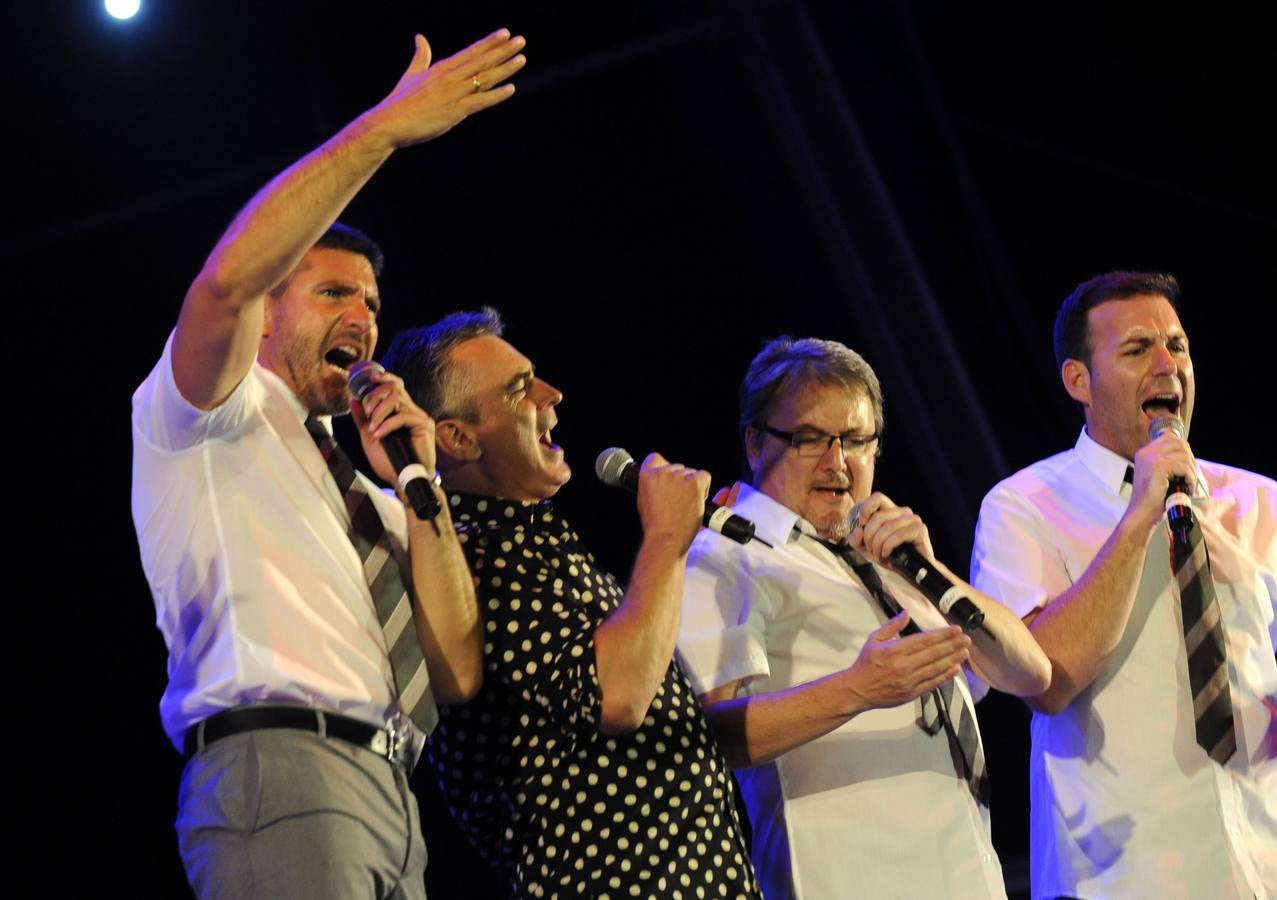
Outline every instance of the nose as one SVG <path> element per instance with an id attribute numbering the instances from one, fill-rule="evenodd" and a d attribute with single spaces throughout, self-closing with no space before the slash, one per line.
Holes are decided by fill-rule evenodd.
<path id="1" fill-rule="evenodd" d="M 1154 361 L 1155 371 L 1160 372 L 1174 373 L 1177 369 L 1179 364 L 1175 356 L 1167 345 L 1161 344 L 1154 348 Z"/>
<path id="2" fill-rule="evenodd" d="M 562 402 L 564 396 L 557 388 L 540 378 L 533 376 L 533 395 L 537 408 L 555 406 Z"/>
<path id="3" fill-rule="evenodd" d="M 820 466 L 837 471 L 845 468 L 847 453 L 839 437 L 834 437 L 833 441 L 829 441 L 824 453 L 820 456 Z"/>
<path id="4" fill-rule="evenodd" d="M 342 315 L 342 324 L 349 328 L 352 333 L 362 335 L 367 334 L 377 326 L 377 315 L 368 306 L 363 297 L 356 295 L 346 307 L 345 311 Z"/>

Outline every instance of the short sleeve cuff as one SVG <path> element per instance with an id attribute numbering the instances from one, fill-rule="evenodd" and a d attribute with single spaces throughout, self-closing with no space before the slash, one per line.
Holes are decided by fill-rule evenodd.
<path id="1" fill-rule="evenodd" d="M 678 652 L 689 680 L 697 694 L 701 695 L 736 680 L 751 681 L 769 676 L 770 672 L 765 649 L 757 644 L 745 627 L 735 627 L 717 634 L 700 637 L 681 637 L 678 644 Z"/>

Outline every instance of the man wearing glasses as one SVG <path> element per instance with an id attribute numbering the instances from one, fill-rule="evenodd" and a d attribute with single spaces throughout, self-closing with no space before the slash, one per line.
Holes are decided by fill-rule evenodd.
<path id="1" fill-rule="evenodd" d="M 964 668 L 988 684 L 1015 695 L 1032 695 L 1049 683 L 1049 662 L 1016 615 L 935 563 L 927 529 L 918 516 L 871 489 L 884 421 L 880 382 L 863 358 L 838 342 L 781 337 L 769 343 L 754 359 L 741 386 L 741 431 L 752 483 L 736 487 L 735 512 L 754 522 L 758 540 L 742 547 L 706 530 L 697 537 L 689 558 L 678 647 L 684 666 L 743 790 L 754 829 L 753 860 L 767 898 L 881 896 L 1005 897 L 1000 864 L 989 838 L 986 773 Z M 962 590 L 985 614 L 983 629 L 966 636 L 886 563 L 889 555 L 907 543 Z"/>

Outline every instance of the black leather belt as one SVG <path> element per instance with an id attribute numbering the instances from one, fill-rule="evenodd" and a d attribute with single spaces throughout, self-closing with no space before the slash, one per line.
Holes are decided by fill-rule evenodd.
<path id="1" fill-rule="evenodd" d="M 201 721 L 187 730 L 184 741 L 185 756 L 189 758 L 213 742 L 232 735 L 254 730 L 280 728 L 301 730 L 342 740 L 367 749 L 409 771 L 414 766 L 411 732 L 379 728 L 346 716 L 304 707 L 276 706 L 246 706 L 221 712 Z"/>

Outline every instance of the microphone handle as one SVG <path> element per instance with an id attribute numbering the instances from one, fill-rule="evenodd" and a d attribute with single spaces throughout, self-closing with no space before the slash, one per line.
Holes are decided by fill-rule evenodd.
<path id="1" fill-rule="evenodd" d="M 438 476 L 425 468 L 418 459 L 407 429 L 401 428 L 385 436 L 381 443 L 397 476 L 397 481 L 414 513 L 422 520 L 433 519 L 442 509 L 433 488 L 434 480 Z M 353 395 L 361 402 L 376 386 L 372 376 L 386 372 L 380 364 L 370 360 L 354 362 L 348 375 L 348 384 Z"/>
<path id="2" fill-rule="evenodd" d="M 430 472 L 418 461 L 407 430 L 400 428 L 385 436 L 382 443 L 392 467 L 398 475 L 398 482 L 409 504 L 418 518 L 424 521 L 432 519 L 441 512 L 441 505 L 433 488 Z"/>
<path id="3" fill-rule="evenodd" d="M 755 530 L 754 523 L 732 513 L 730 508 L 720 506 L 706 499 L 702 522 L 703 526 L 741 544 L 746 544 L 754 538 Z M 624 466 L 618 476 L 619 485 L 634 494 L 638 494 L 640 469 L 636 463 L 632 461 Z"/>
<path id="4" fill-rule="evenodd" d="M 1165 505 L 1168 522 L 1173 533 L 1178 536 L 1185 536 L 1195 523 L 1189 500 L 1187 480 L 1181 476 L 1172 476 L 1169 481 Z"/>
<path id="5" fill-rule="evenodd" d="M 705 527 L 722 535 L 740 544 L 747 544 L 755 537 L 755 524 L 750 521 L 732 513 L 730 508 L 718 505 L 706 499 L 703 521 Z"/>
<path id="6" fill-rule="evenodd" d="M 896 568 L 907 575 L 950 621 L 960 626 L 965 634 L 979 627 L 992 639 L 992 634 L 982 627 L 985 615 L 973 602 L 963 595 L 962 590 L 938 572 L 925 560 L 912 544 L 902 544 L 891 554 L 890 559 Z"/>

